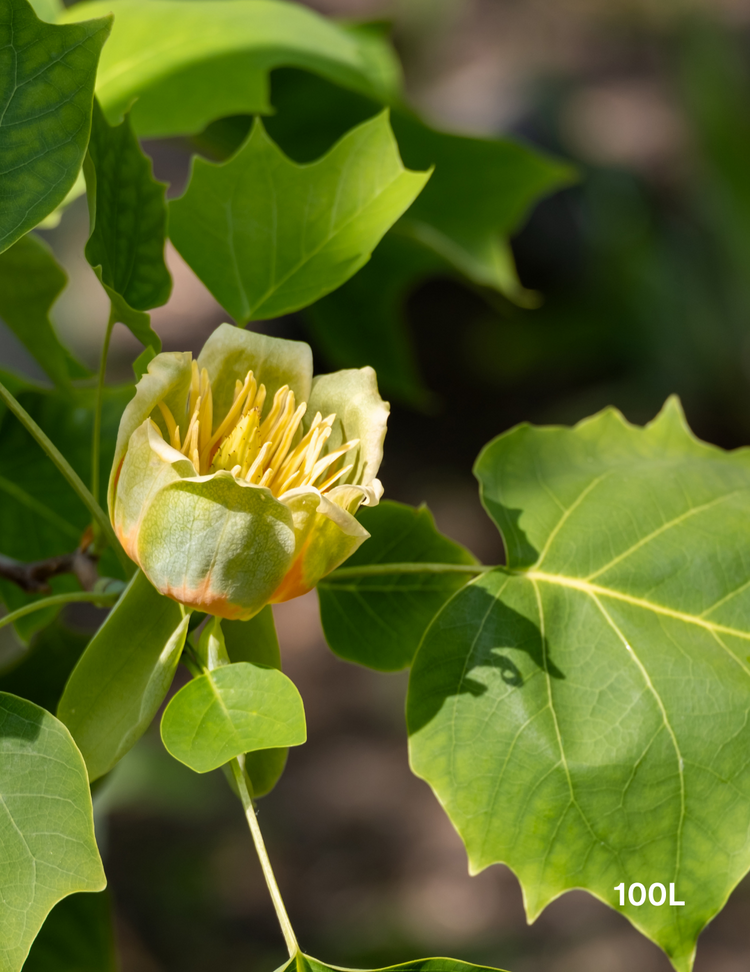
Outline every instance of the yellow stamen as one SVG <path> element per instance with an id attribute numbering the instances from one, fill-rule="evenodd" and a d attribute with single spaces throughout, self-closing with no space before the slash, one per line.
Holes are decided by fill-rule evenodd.
<path id="1" fill-rule="evenodd" d="M 158 406 L 167 426 L 170 444 L 179 451 L 181 447 L 179 433 L 179 429 L 170 409 L 163 402 L 159 402 Z"/>

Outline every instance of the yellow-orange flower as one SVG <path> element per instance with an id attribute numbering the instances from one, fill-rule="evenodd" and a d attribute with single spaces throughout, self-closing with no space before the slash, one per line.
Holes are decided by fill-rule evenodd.
<path id="1" fill-rule="evenodd" d="M 160 592 L 188 606 L 223 618 L 252 618 L 266 603 L 283 601 L 304 593 L 345 560 L 369 535 L 353 516 L 361 504 L 377 505 L 383 489 L 377 477 L 389 408 L 379 397 L 374 370 L 365 368 L 312 377 L 312 354 L 307 344 L 268 337 L 224 324 L 212 334 L 195 362 L 190 353 L 162 353 L 152 360 L 121 420 L 108 497 L 111 520 L 123 547 Z"/>

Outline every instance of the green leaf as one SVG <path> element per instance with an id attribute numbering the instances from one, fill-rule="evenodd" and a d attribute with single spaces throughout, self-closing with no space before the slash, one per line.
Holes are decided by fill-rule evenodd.
<path id="1" fill-rule="evenodd" d="M 89 136 L 94 85 L 99 55 L 110 30 L 111 16 L 70 26 L 56 26 L 40 21 L 26 0 L 0 0 L 0 196 L 0 252 L 10 247 L 59 205 L 73 186 L 82 164 Z"/>
<path id="2" fill-rule="evenodd" d="M 171 291 L 172 281 L 164 260 L 167 214 L 164 184 L 154 180 L 151 160 L 142 153 L 127 116 L 116 128 L 109 125 L 95 101 L 89 150 L 85 166 L 91 227 L 91 233 L 84 254 L 111 298 L 113 318 L 127 325 L 143 344 L 161 351 L 161 341 L 151 329 L 148 315 L 141 312 L 165 304 Z"/>
<path id="3" fill-rule="evenodd" d="M 76 548 L 90 520 L 90 514 L 66 481 L 38 445 L 11 413 L 1 410 L 0 415 L 0 552 L 20 560 L 30 561 L 68 553 Z M 75 470 L 85 481 L 90 479 L 91 443 L 95 389 L 82 389 L 66 393 L 41 389 L 22 383 L 14 391 L 23 406 L 64 454 Z M 116 432 L 125 403 L 132 394 L 132 386 L 105 390 L 104 398 L 100 476 L 106 480 L 112 461 Z M 23 606 L 40 595 L 28 595 L 7 581 L 0 581 L 0 596 L 9 611 Z M 30 614 L 15 626 L 24 640 L 52 620 L 58 609 Z M 56 594 L 76 590 L 80 587 L 70 574 L 51 579 L 51 586 Z M 104 575 L 120 576 L 117 560 L 108 551 L 101 562 Z"/>
<path id="4" fill-rule="evenodd" d="M 0 317 L 19 339 L 55 384 L 66 387 L 69 383 L 71 365 L 74 377 L 82 377 L 88 373 L 74 360 L 60 342 L 49 320 L 49 311 L 67 283 L 67 275 L 55 259 L 49 247 L 35 235 L 25 235 L 0 255 Z"/>
<path id="5" fill-rule="evenodd" d="M 514 297 L 523 299 L 506 239 L 519 228 L 532 205 L 542 197 L 574 181 L 576 172 L 572 167 L 512 140 L 475 138 L 449 134 L 431 128 L 414 116 L 400 112 L 393 115 L 393 128 L 405 163 L 412 168 L 436 167 L 433 178 L 399 225 L 400 230 L 409 234 L 442 257 L 473 282 L 493 288 Z"/>
<path id="6" fill-rule="evenodd" d="M 376 972 L 501 972 L 490 968 L 476 965 L 453 959 L 440 957 L 416 960 L 376 970 Z M 353 970 L 343 969 L 337 966 L 329 966 L 310 956 L 299 953 L 279 968 L 276 972 L 361 972 L 361 970 Z"/>
<path id="7" fill-rule="evenodd" d="M 28 651 L 22 655 L 15 666 L 0 677 L 0 692 L 7 692 L 29 700 L 51 712 L 55 711 L 67 680 L 86 646 L 88 639 L 84 634 L 70 630 L 57 622 L 52 622 L 34 637 Z"/>
<path id="8" fill-rule="evenodd" d="M 23 967 L 23 972 L 117 972 L 117 963 L 111 913 L 111 904 L 107 892 L 73 894 L 59 902 L 50 913 L 34 943 Z"/>
<path id="9" fill-rule="evenodd" d="M 449 602 L 429 628 L 413 665 L 407 708 L 413 769 L 430 783 L 467 846 L 472 873 L 503 860 L 518 874 L 530 920 L 567 888 L 585 888 L 625 914 L 636 927 L 662 947 L 680 972 L 691 969 L 698 933 L 719 910 L 750 865 L 750 781 L 746 757 L 750 740 L 750 572 L 746 555 L 750 509 L 750 451 L 723 452 L 692 437 L 676 400 L 671 400 L 659 416 L 643 429 L 629 425 L 618 412 L 609 409 L 571 429 L 520 426 L 486 446 L 476 464 L 484 505 L 503 533 L 509 564 L 475 580 Z M 618 884 L 671 885 L 684 906 L 619 904 Z"/>
<path id="10" fill-rule="evenodd" d="M 417 242 L 390 231 L 376 249 L 367 265 L 342 286 L 305 310 L 304 317 L 319 347 L 332 367 L 345 368 L 371 366 L 377 372 L 379 386 L 385 395 L 393 396 L 418 408 L 429 407 L 434 397 L 424 386 L 418 370 L 407 327 L 405 304 L 407 297 L 421 282 L 444 270 L 447 263 Z"/>
<path id="11" fill-rule="evenodd" d="M 450 565 L 470 567 L 478 562 L 467 550 L 438 532 L 431 514 L 424 505 L 418 509 L 390 501 L 383 501 L 374 509 L 362 508 L 357 517 L 372 536 L 341 567 L 322 580 L 318 586 L 322 625 L 329 646 L 339 657 L 382 671 L 398 670 L 410 665 L 427 626 L 446 601 L 469 580 L 474 572 L 445 570 Z"/>
<path id="12" fill-rule="evenodd" d="M 247 622 L 223 620 L 221 625 L 229 658 L 233 662 L 249 662 L 281 670 L 281 658 L 271 605 L 267 606 Z M 249 752 L 245 758 L 245 769 L 251 781 L 253 797 L 261 797 L 271 791 L 278 781 L 286 765 L 288 751 L 285 747 Z"/>
<path id="13" fill-rule="evenodd" d="M 246 143 L 229 162 L 217 166 L 195 158 L 190 184 L 184 196 L 170 203 L 170 235 L 178 251 L 226 310 L 239 322 L 279 316 L 310 304 L 351 277 L 367 260 L 384 233 L 413 201 L 430 175 L 408 171 L 402 166 L 386 112 L 348 133 L 324 158 L 301 167 L 288 160 L 267 135 L 258 119 Z"/>
<path id="14" fill-rule="evenodd" d="M 69 679 L 58 707 L 58 716 L 68 726 L 82 753 L 92 782 L 106 773 L 123 757 L 144 733 L 169 690 L 185 641 L 189 620 L 177 603 L 159 594 L 139 571 L 88 646 Z"/>
<path id="15" fill-rule="evenodd" d="M 277 65 L 292 65 L 317 72 L 338 84 L 361 90 L 389 103 L 396 95 L 399 77 L 395 62 L 370 31 L 347 29 L 300 5 L 264 0 L 119 0 L 110 44 L 105 48 L 97 81 L 97 95 L 110 122 L 118 122 L 135 101 L 131 116 L 136 133 L 144 137 L 199 133 L 213 119 L 239 114 L 269 113 L 268 72 Z M 61 19 L 71 21 L 111 12 L 108 2 L 78 3 Z"/>
<path id="16" fill-rule="evenodd" d="M 169 753 L 198 773 L 208 772 L 247 752 L 303 744 L 306 738 L 306 728 L 302 701 L 293 683 L 278 670 L 245 662 L 226 665 L 195 678 L 174 696 L 165 710 L 161 725 L 162 740 Z"/>
<path id="17" fill-rule="evenodd" d="M 77 891 L 100 891 L 106 882 L 94 836 L 92 807 L 84 762 L 66 728 L 52 715 L 32 703 L 0 692 L 0 894 L 3 904 L 0 914 L 0 972 L 19 972 L 35 937 L 52 907 L 62 898 Z"/>

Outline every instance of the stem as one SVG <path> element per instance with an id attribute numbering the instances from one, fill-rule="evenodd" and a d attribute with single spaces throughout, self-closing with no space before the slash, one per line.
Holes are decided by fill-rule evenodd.
<path id="1" fill-rule="evenodd" d="M 106 515 L 84 483 L 62 454 L 38 425 L 2 383 L 0 383 L 0 398 L 36 441 L 65 478 L 89 511 L 126 571 L 127 576 L 132 575 L 133 565 L 122 548 Z"/>
<path id="2" fill-rule="evenodd" d="M 83 602 L 95 603 L 99 606 L 108 606 L 114 604 L 120 596 L 120 592 L 114 593 L 73 592 L 51 596 L 28 604 L 0 618 L 0 629 L 18 620 L 23 616 L 48 607 L 70 603 Z"/>
<path id="3" fill-rule="evenodd" d="M 496 569 L 495 566 L 439 563 L 405 563 L 373 564 L 354 567 L 340 567 L 331 575 L 323 583 L 335 583 L 336 580 L 363 577 L 391 575 L 428 573 L 432 574 L 455 573 L 462 573 L 477 575 Z"/>
<path id="4" fill-rule="evenodd" d="M 114 318 L 113 309 L 111 309 L 103 344 L 98 379 L 93 432 L 92 453 L 91 493 L 98 505 L 99 499 L 100 459 L 101 425 L 106 366 L 111 336 L 114 325 Z"/>
<path id="5" fill-rule="evenodd" d="M 231 767 L 253 840 L 261 865 L 268 889 L 271 896 L 287 947 L 290 958 L 294 958 L 299 952 L 299 947 L 271 866 L 261 832 L 259 827 L 253 802 L 248 788 L 246 776 L 238 758 L 234 758 L 230 762 Z"/>

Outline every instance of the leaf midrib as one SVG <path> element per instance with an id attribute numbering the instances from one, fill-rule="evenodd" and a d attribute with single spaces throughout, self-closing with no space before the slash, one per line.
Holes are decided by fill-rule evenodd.
<path id="1" fill-rule="evenodd" d="M 636 607 L 704 628 L 711 632 L 719 632 L 750 641 L 750 631 L 745 631 L 708 621 L 703 617 L 686 613 L 621 591 L 592 583 L 584 579 L 549 573 L 532 569 L 525 571 L 510 571 L 516 576 L 525 578 L 531 581 L 539 581 L 582 592 L 593 598 L 600 596 L 612 598 Z"/>

